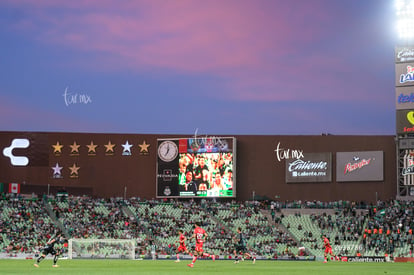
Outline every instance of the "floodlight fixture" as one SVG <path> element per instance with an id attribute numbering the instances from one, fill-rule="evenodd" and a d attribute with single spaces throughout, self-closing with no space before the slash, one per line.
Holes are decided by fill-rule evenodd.
<path id="1" fill-rule="evenodd" d="M 400 39 L 409 40 L 410 40 L 414 39 L 414 0 L 395 0 L 395 4 L 396 16 L 397 20 L 396 25 L 397 31 Z"/>

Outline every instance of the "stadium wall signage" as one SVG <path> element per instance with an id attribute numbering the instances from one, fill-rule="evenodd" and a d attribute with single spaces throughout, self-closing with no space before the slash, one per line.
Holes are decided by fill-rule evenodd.
<path id="1" fill-rule="evenodd" d="M 32 167 L 39 167 L 48 166 L 49 162 L 48 154 L 47 135 L 42 134 L 22 133 L 18 135 L 14 135 L 12 139 L 8 140 L 2 147 L 3 158 L 4 156 L 12 166 L 21 167 L 31 166 Z"/>
<path id="2" fill-rule="evenodd" d="M 399 63 L 410 62 L 414 61 L 414 47 L 396 47 L 395 52 L 395 63 Z"/>
<path id="3" fill-rule="evenodd" d="M 399 134 L 407 134 L 414 133 L 414 112 L 413 108 L 408 110 L 397 110 L 396 113 L 396 132 Z"/>
<path id="4" fill-rule="evenodd" d="M 397 110 L 410 109 L 414 109 L 414 86 L 411 86 L 407 87 L 397 87 L 396 90 L 396 108 Z"/>
<path id="5" fill-rule="evenodd" d="M 403 184 L 406 185 L 414 185 L 414 176 L 413 178 L 414 172 L 414 152 L 411 150 L 405 150 L 405 153 L 403 157 L 403 167 L 402 167 L 400 176 L 404 177 L 403 178 Z"/>
<path id="6" fill-rule="evenodd" d="M 278 161 L 280 162 L 281 161 L 284 159 L 301 159 L 303 156 L 303 150 L 297 149 L 290 149 L 281 147 L 280 142 L 278 142 L 277 146 L 278 147 L 274 150 Z"/>
<path id="7" fill-rule="evenodd" d="M 367 151 L 363 152 L 337 152 L 336 159 L 336 181 L 339 182 L 366 181 L 382 181 L 384 177 L 383 164 L 383 151 Z"/>
<path id="8" fill-rule="evenodd" d="M 406 173 L 404 184 L 412 185 L 413 161 L 414 144 L 407 143 L 406 170 L 397 169 L 396 143 L 394 135 L 357 136 L 323 135 L 236 135 L 237 144 L 227 137 L 200 136 L 172 135 L 110 133 L 20 132 L 1 131 L 0 136 L 0 183 L 20 183 L 22 194 L 54 194 L 62 190 L 74 195 L 87 195 L 106 198 L 115 197 L 135 197 L 151 199 L 159 195 L 166 198 L 182 196 L 179 189 L 180 161 L 193 154 L 195 158 L 203 156 L 209 168 L 209 183 L 215 183 L 215 189 L 208 188 L 196 196 L 202 199 L 209 195 L 209 189 L 212 196 L 248 200 L 252 198 L 252 192 L 264 198 L 279 198 L 283 200 L 309 200 L 332 201 L 336 200 L 367 201 L 375 201 L 377 197 L 372 195 L 378 192 L 378 198 L 385 199 L 394 198 L 397 190 L 395 180 L 402 172 Z M 384 161 L 383 180 L 358 182 L 354 184 L 337 184 L 335 174 L 336 152 L 368 152 L 370 151 L 382 151 Z M 27 157 L 29 161 L 26 166 L 13 166 L 9 157 L 3 155 L 3 150 L 11 146 L 13 139 L 27 139 L 30 144 L 28 148 L 13 148 L 11 153 L 15 156 Z M 368 165 L 351 163 L 347 172 L 347 176 L 363 171 L 376 163 L 371 159 Z M 316 177 L 312 172 L 324 173 L 325 167 L 331 175 L 331 180 Z M 216 169 L 215 159 L 220 156 L 224 161 L 224 169 Z M 303 172 L 302 182 L 293 178 L 293 172 Z M 314 153 L 331 154 L 333 157 L 316 158 Z M 298 184 L 286 184 L 286 172 L 289 168 L 287 179 Z M 170 143 L 161 146 L 161 142 L 172 140 L 177 148 Z M 344 164 L 339 171 L 343 174 L 345 170 Z M 221 175 L 221 183 L 217 181 L 217 175 Z"/>
<path id="9" fill-rule="evenodd" d="M 384 257 L 366 256 L 359 257 L 355 256 L 349 256 L 345 258 L 347 258 L 347 262 L 377 262 L 375 263 L 382 262 L 386 262 L 386 258 Z"/>
<path id="10" fill-rule="evenodd" d="M 399 87 L 404 86 L 413 86 L 414 84 L 414 63 L 399 63 L 401 64 L 396 64 L 395 72 L 396 72 L 395 86 Z"/>
<path id="11" fill-rule="evenodd" d="M 286 183 L 309 182 L 331 182 L 332 178 L 332 153 L 305 153 L 302 158 L 298 159 L 288 159 L 285 161 L 286 167 Z"/>

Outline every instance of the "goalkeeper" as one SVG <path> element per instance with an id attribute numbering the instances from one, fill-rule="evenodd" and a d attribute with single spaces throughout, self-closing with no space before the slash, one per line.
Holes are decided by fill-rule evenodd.
<path id="1" fill-rule="evenodd" d="M 52 267 L 58 267 L 57 262 L 61 251 L 59 249 L 55 249 L 55 244 L 59 243 L 63 243 L 66 241 L 65 240 L 60 233 L 58 235 L 49 239 L 46 244 L 41 250 L 41 254 L 39 258 L 37 258 L 36 262 L 34 265 L 35 267 L 39 267 L 39 263 L 49 254 L 53 255 L 54 256 L 53 260 L 53 264 Z"/>

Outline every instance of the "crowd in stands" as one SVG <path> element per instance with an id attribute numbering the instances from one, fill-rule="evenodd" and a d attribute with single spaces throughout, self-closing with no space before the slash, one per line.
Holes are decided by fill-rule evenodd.
<path id="1" fill-rule="evenodd" d="M 204 247 L 206 251 L 225 257 L 233 257 L 234 240 L 238 226 L 247 237 L 249 253 L 266 258 L 291 257 L 298 255 L 298 249 L 305 247 L 306 251 L 300 250 L 302 254 L 320 256 L 323 251 L 322 234 L 328 234 L 336 254 L 347 255 L 354 255 L 358 253 L 365 255 L 384 255 L 409 256 L 413 250 L 414 240 L 412 236 L 414 207 L 413 202 L 398 201 L 394 200 L 385 202 L 379 201 L 376 205 L 344 201 L 334 202 L 316 202 L 246 201 L 242 202 L 232 201 L 218 202 L 214 200 L 142 200 L 138 198 L 122 198 L 98 199 L 85 196 L 77 197 L 71 196 L 61 199 L 55 197 L 41 198 L 30 198 L 3 194 L 0 203 L 2 211 L 0 218 L 0 252 L 12 255 L 16 253 L 37 253 L 53 232 L 62 231 L 67 238 L 90 239 L 136 239 L 136 255 L 150 255 L 152 249 L 156 249 L 156 255 L 174 255 L 178 244 L 178 230 L 182 229 L 188 237 L 192 234 L 194 222 L 201 222 L 209 237 Z M 194 240 L 187 244 L 193 250 Z M 293 215 L 285 210 L 294 210 Z"/>
<path id="2" fill-rule="evenodd" d="M 370 210 L 366 226 L 363 232 L 363 245 L 366 250 L 374 251 L 375 255 L 388 254 L 394 255 L 395 254 L 399 255 L 404 253 L 406 251 L 413 251 L 414 239 L 412 233 L 414 226 L 413 216 L 414 212 L 414 201 L 391 201 L 385 202 L 379 201 L 376 206 Z"/>
<path id="3" fill-rule="evenodd" d="M 39 250 L 45 243 L 45 239 L 47 240 L 55 230 L 55 226 L 52 222 L 52 220 L 49 215 L 44 209 L 42 201 L 38 201 L 37 199 L 27 199 L 15 198 L 11 196 L 3 196 L 0 200 L 0 209 L 2 209 L 0 217 L 0 252 L 5 252 L 11 255 L 18 253 L 32 253 Z"/>

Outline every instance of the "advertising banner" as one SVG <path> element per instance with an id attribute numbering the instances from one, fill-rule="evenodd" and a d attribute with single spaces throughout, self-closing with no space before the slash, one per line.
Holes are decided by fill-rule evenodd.
<path id="1" fill-rule="evenodd" d="M 0 158 L 0 165 L 15 167 L 47 167 L 49 164 L 49 153 L 48 138 L 47 134 L 26 133 L 9 134 L 9 133 L 3 135 L 0 145 L 2 155 Z"/>
<path id="2" fill-rule="evenodd" d="M 403 166 L 401 172 L 401 176 L 403 180 L 403 185 L 414 185 L 414 150 L 405 150 L 403 158 Z"/>
<path id="3" fill-rule="evenodd" d="M 410 134 L 414 133 L 414 109 L 411 109 L 407 110 L 397 110 L 396 113 L 396 130 L 397 134 Z"/>
<path id="4" fill-rule="evenodd" d="M 332 182 L 332 153 L 304 153 L 303 157 L 295 159 L 285 159 L 286 168 L 285 177 L 287 183 L 317 182 Z"/>
<path id="5" fill-rule="evenodd" d="M 404 86 L 413 86 L 414 84 L 414 62 L 409 62 L 411 63 L 401 63 L 394 65 L 396 66 L 395 71 L 396 72 L 395 79 L 395 86 L 399 87 Z"/>
<path id="6" fill-rule="evenodd" d="M 377 263 L 382 262 L 386 262 L 386 258 L 385 257 L 377 256 L 359 256 L 361 257 L 353 256 L 349 256 L 347 257 L 346 258 L 346 262 L 373 262 Z"/>
<path id="7" fill-rule="evenodd" d="M 336 181 L 339 182 L 372 181 L 383 181 L 384 177 L 383 164 L 383 151 L 364 151 L 360 152 L 337 152 L 336 157 Z"/>
<path id="8" fill-rule="evenodd" d="M 414 47 L 410 46 L 407 46 L 403 47 L 396 47 L 395 50 L 395 63 L 403 63 L 414 62 Z"/>
<path id="9" fill-rule="evenodd" d="M 414 86 L 410 86 L 406 87 L 396 87 L 396 108 L 397 110 L 414 109 Z"/>

